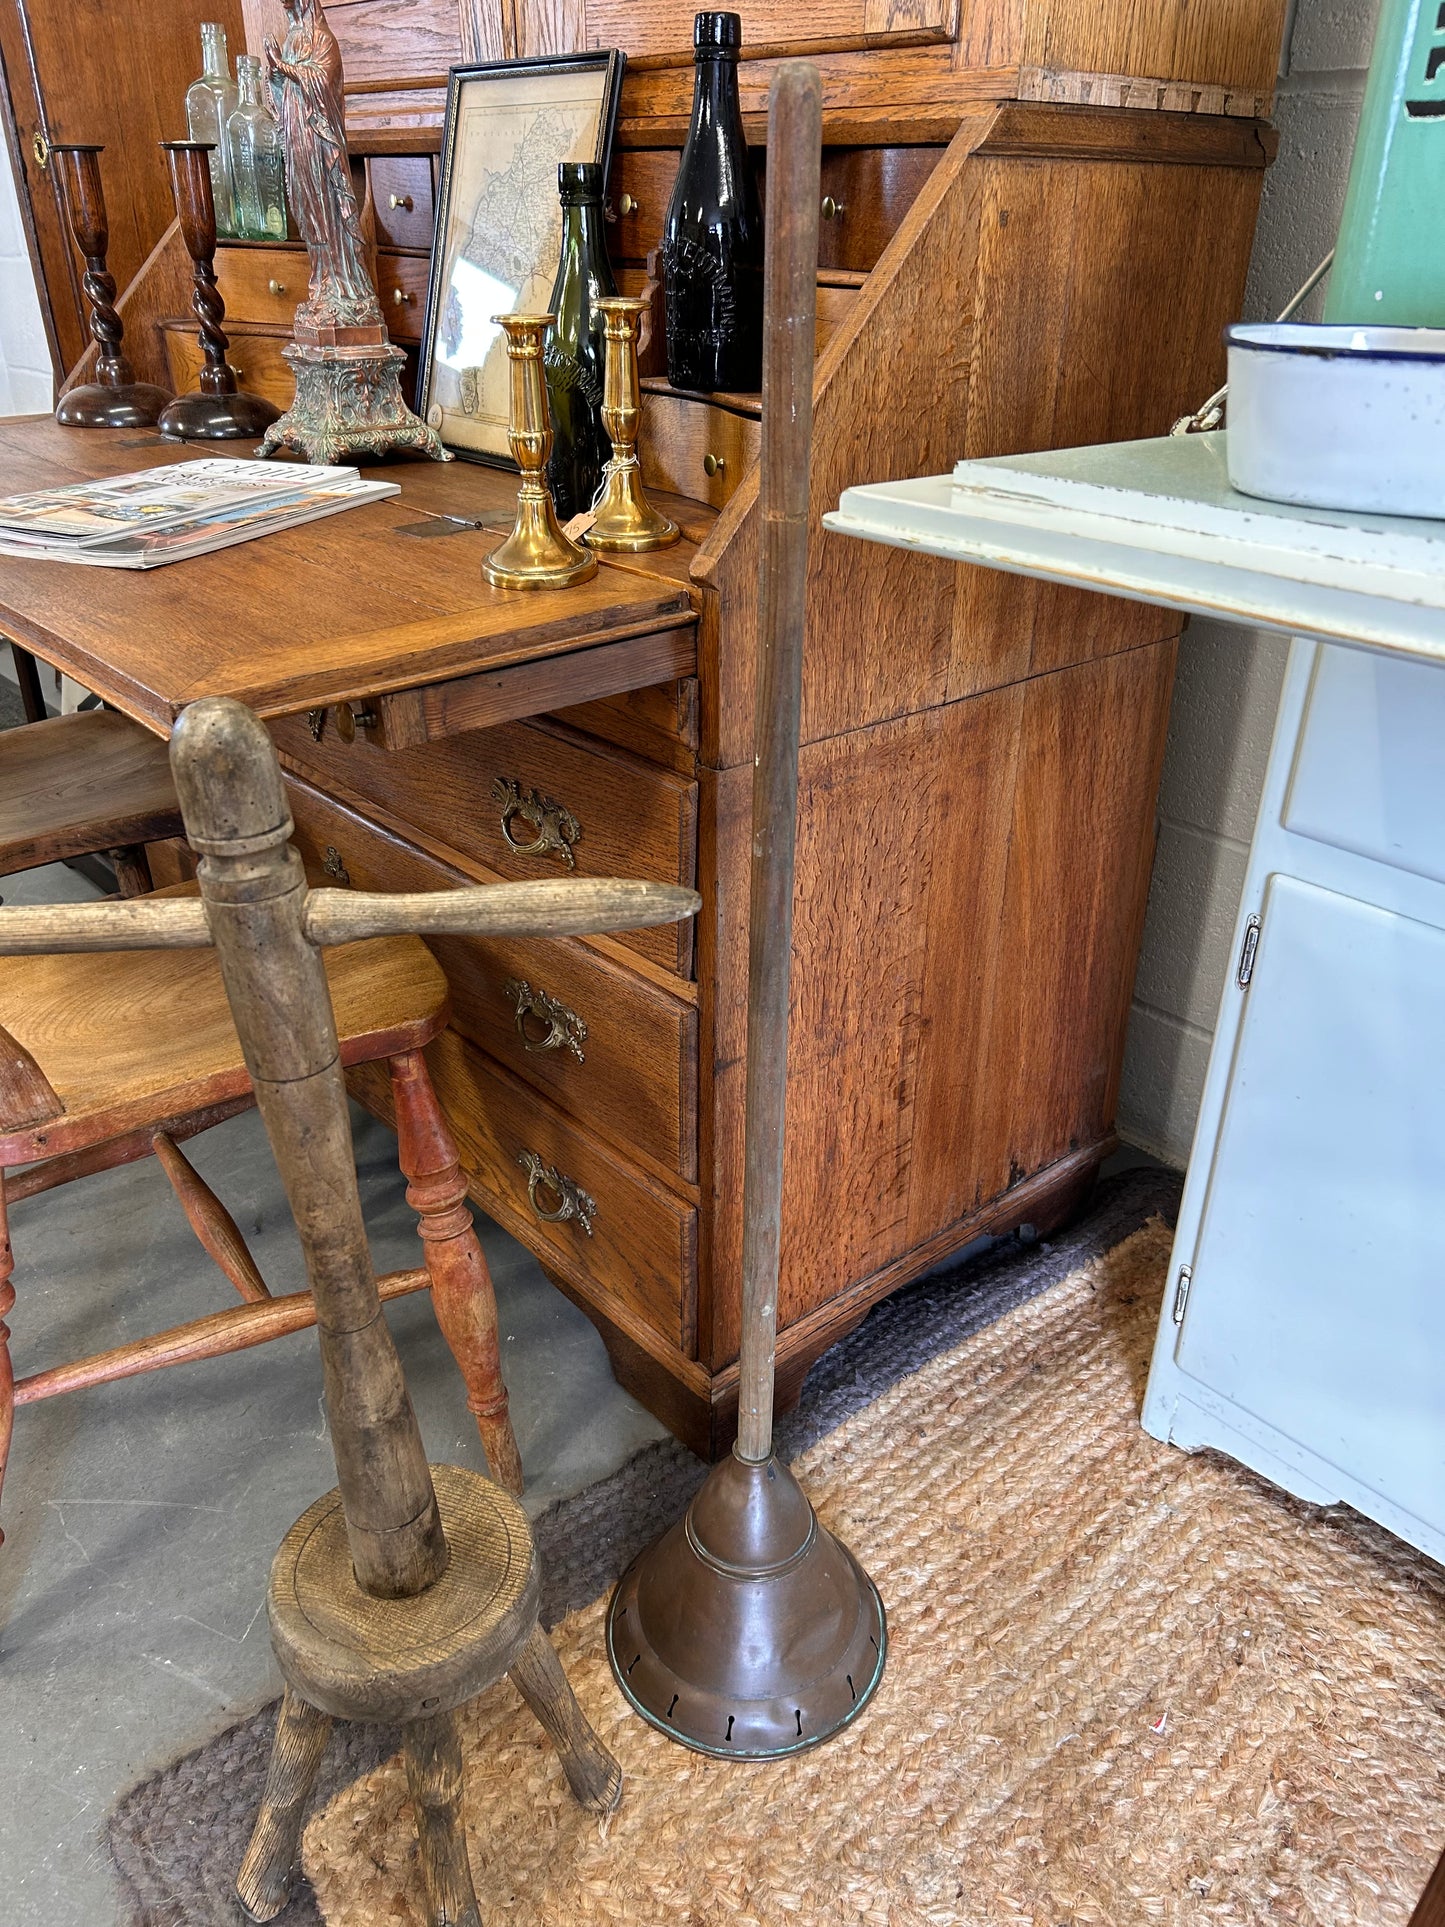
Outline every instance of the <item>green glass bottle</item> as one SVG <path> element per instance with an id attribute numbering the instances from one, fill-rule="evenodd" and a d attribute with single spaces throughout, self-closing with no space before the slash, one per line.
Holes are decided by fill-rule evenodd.
<path id="1" fill-rule="evenodd" d="M 558 180 L 563 216 L 561 254 L 548 309 L 557 317 L 545 348 L 544 365 L 554 438 L 546 475 L 558 513 L 564 521 L 591 508 L 611 444 L 602 424 L 603 358 L 601 319 L 595 308 L 596 298 L 617 293 L 605 245 L 602 208 L 603 170 L 598 164 L 569 162 L 559 165 Z"/>
<path id="2" fill-rule="evenodd" d="M 1348 324 L 1445 325 L 1445 248 L 1440 245 L 1441 194 L 1445 176 L 1445 4 L 1440 0 L 1384 0 L 1379 17 L 1324 312 L 1325 321 Z"/>

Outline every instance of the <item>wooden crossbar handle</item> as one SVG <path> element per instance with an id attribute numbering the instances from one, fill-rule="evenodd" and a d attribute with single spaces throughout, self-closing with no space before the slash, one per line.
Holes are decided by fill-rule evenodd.
<path id="1" fill-rule="evenodd" d="M 311 942 L 327 945 L 404 932 L 485 936 L 568 936 L 650 927 L 680 921 L 701 909 L 701 897 L 689 889 L 643 881 L 600 879 L 560 879 L 422 893 L 373 893 L 329 888 L 309 893 L 304 915 L 304 930 Z"/>
<path id="2" fill-rule="evenodd" d="M 127 900 L 82 904 L 17 906 L 0 909 L 0 954 L 49 954 L 78 951 L 208 947 L 212 942 L 205 906 L 199 898 L 172 898 L 164 900 Z"/>
<path id="3" fill-rule="evenodd" d="M 384 935 L 427 934 L 567 936 L 651 927 L 681 920 L 698 912 L 702 899 L 692 890 L 645 881 L 570 879 L 463 888 L 444 892 L 383 894 L 326 889 L 309 893 L 304 910 L 304 933 L 313 944 L 333 945 Z M 33 954 L 130 949 L 208 947 L 212 941 L 204 904 L 193 897 L 159 901 L 134 900 L 88 904 L 22 906 L 0 909 L 0 954 Z"/>

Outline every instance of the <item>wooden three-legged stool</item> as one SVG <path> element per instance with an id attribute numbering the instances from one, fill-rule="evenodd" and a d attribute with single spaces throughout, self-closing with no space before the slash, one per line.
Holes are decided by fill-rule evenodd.
<path id="1" fill-rule="evenodd" d="M 214 945 L 258 1103 L 295 1218 L 313 1293 L 338 1487 L 310 1508 L 286 1536 L 274 1565 L 267 1599 L 274 1647 L 286 1684 L 265 1795 L 236 1891 L 251 1918 L 269 1921 L 284 1905 L 305 1814 L 333 1717 L 401 1722 L 433 1927 L 481 1927 L 465 1849 L 456 1708 L 508 1671 L 554 1743 L 576 1798 L 604 1813 L 620 1798 L 621 1771 L 586 1722 L 537 1619 L 539 1584 L 534 1540 L 521 1506 L 487 1478 L 452 1467 L 430 1468 L 369 1261 L 349 1134 L 340 1050 L 319 946 L 408 930 L 478 934 L 572 935 L 676 921 L 699 907 L 694 893 L 658 884 L 571 880 L 398 897 L 309 889 L 295 850 L 279 769 L 265 729 L 247 709 L 227 699 L 203 699 L 182 714 L 170 756 L 188 839 L 200 857 L 201 905 L 183 899 L 0 910 L 0 952 Z"/>

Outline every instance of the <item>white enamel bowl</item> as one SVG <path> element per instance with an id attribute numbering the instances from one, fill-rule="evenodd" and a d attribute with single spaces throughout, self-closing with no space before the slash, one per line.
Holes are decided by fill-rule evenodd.
<path id="1" fill-rule="evenodd" d="M 1276 323 L 1237 325 L 1228 329 L 1227 467 L 1232 487 L 1255 496 L 1299 505 L 1445 519 L 1445 328 Z"/>

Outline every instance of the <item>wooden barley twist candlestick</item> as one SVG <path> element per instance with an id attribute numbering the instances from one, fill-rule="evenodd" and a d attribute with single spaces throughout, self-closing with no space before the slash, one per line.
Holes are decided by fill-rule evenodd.
<path id="1" fill-rule="evenodd" d="M 544 474 L 553 439 L 542 365 L 546 333 L 556 320 L 552 314 L 509 314 L 492 318 L 506 332 L 510 374 L 509 445 L 522 473 L 514 528 L 505 541 L 482 562 L 483 577 L 495 587 L 514 589 L 559 589 L 592 577 L 598 568 L 596 557 L 570 539 L 560 527 Z"/>
<path id="2" fill-rule="evenodd" d="M 610 1812 L 621 1795 L 621 1773 L 580 1710 L 538 1619 L 540 1574 L 531 1527 L 518 1501 L 487 1478 L 450 1466 L 429 1466 L 397 1353 L 384 1319 L 360 1208 L 336 1029 L 319 950 L 328 943 L 421 930 L 480 936 L 571 936 L 676 922 L 700 907 L 694 892 L 656 883 L 578 879 L 402 896 L 307 888 L 274 749 L 261 721 L 236 701 L 209 697 L 186 708 L 172 736 L 171 765 L 188 839 L 199 856 L 200 905 L 183 899 L 0 909 L 0 953 L 213 945 L 258 1103 L 298 1230 L 313 1297 L 338 1487 L 309 1508 L 286 1535 L 273 1566 L 267 1599 L 272 1642 L 286 1684 L 265 1792 L 236 1892 L 248 1916 L 267 1922 L 284 1907 L 304 1815 L 334 1717 L 400 1723 L 432 1927 L 480 1927 L 462 1824 L 462 1765 L 454 1710 L 507 1672 L 553 1743 L 574 1796 L 593 1811 Z M 461 1230 L 462 1193 L 442 1171 L 434 1201 L 454 1207 L 431 1222 L 431 1236 L 449 1239 Z M 403 1123 L 403 1164 L 416 1173 L 453 1161 L 419 1137 Z M 0 1211 L 0 1316 L 12 1303 Z"/>
<path id="3" fill-rule="evenodd" d="M 612 455 L 604 471 L 603 491 L 592 525 L 582 537 L 589 547 L 604 551 L 637 553 L 663 548 L 679 540 L 679 527 L 654 507 L 646 497 L 636 450 L 641 417 L 638 353 L 639 323 L 651 304 L 643 297 L 603 296 L 594 303 L 604 320 L 605 363 L 602 420 L 612 444 Z"/>
<path id="4" fill-rule="evenodd" d="M 279 416 L 279 409 L 259 395 L 240 389 L 225 356 L 230 342 L 222 327 L 225 309 L 214 271 L 217 231 L 210 165 L 211 145 L 198 141 L 161 142 L 169 163 L 173 192 L 182 236 L 193 263 L 192 308 L 197 319 L 204 362 L 199 377 L 199 391 L 177 398 L 160 414 L 159 427 L 165 437 L 182 440 L 258 439 Z"/>
<path id="5" fill-rule="evenodd" d="M 52 143 L 49 152 L 60 159 L 66 209 L 74 241 L 85 262 L 83 289 L 90 308 L 90 331 L 96 350 L 96 381 L 69 388 L 56 409 L 56 420 L 64 425 L 86 427 L 140 427 L 154 425 L 171 397 L 165 389 L 137 380 L 122 347 L 124 327 L 116 306 L 116 281 L 107 271 L 108 224 L 99 159 L 104 147 L 96 144 Z"/>

